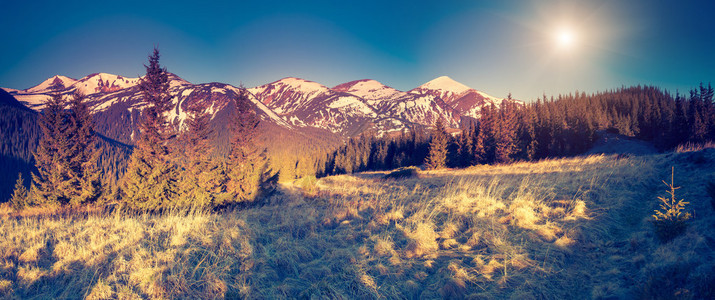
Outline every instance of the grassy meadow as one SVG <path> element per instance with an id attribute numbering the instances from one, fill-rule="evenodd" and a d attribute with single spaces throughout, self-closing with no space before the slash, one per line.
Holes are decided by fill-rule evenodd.
<path id="1" fill-rule="evenodd" d="M 383 180 L 384 171 L 301 180 L 285 185 L 258 206 L 221 212 L 171 212 L 160 215 L 128 215 L 117 212 L 16 217 L 6 209 L 0 218 L 0 298 L 45 298 L 132 299 L 214 298 L 403 299 L 461 298 L 474 299 L 515 299 L 712 298 L 715 293 L 715 211 L 706 190 L 706 182 L 715 180 L 715 149 L 683 149 L 679 152 L 644 156 L 598 155 L 491 166 L 479 166 L 457 170 L 421 171 L 417 177 Z M 650 216 L 658 206 L 657 197 L 665 195 L 663 180 L 669 179 L 674 166 L 678 196 L 691 203 L 685 208 L 695 214 L 684 234 L 666 244 L 656 238 Z"/>

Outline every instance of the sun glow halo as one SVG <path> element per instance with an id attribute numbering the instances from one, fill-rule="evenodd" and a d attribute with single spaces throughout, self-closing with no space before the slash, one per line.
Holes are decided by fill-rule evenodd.
<path id="1" fill-rule="evenodd" d="M 561 49 L 570 49 L 574 47 L 576 43 L 576 35 L 571 29 L 567 28 L 562 28 L 557 30 L 555 34 L 555 42 L 557 47 Z"/>

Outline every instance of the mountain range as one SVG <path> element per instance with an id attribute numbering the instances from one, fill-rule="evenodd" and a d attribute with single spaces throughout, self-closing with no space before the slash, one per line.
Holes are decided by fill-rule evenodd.
<path id="1" fill-rule="evenodd" d="M 259 143 L 266 148 L 272 167 L 281 177 L 289 180 L 307 174 L 314 168 L 315 158 L 334 150 L 348 139 L 364 134 L 391 135 L 432 126 L 437 119 L 443 118 L 447 126 L 457 129 L 466 118 L 478 118 L 482 107 L 493 104 L 498 106 L 505 100 L 493 97 L 443 76 L 435 79 L 409 91 L 400 91 L 370 79 L 351 81 L 330 88 L 312 81 L 291 77 L 247 89 L 253 108 L 261 119 L 259 127 Z M 40 134 L 36 118 L 53 91 L 51 87 L 60 86 L 59 92 L 67 96 L 77 91 L 85 95 L 94 115 L 95 130 L 99 133 L 104 150 L 101 158 L 105 182 L 116 183 L 125 168 L 131 149 L 139 135 L 139 125 L 142 119 L 142 111 L 146 106 L 138 86 L 140 79 L 104 73 L 95 73 L 79 79 L 56 75 L 33 87 L 21 90 L 6 88 L 0 89 L 0 162 L 0 202 L 7 200 L 19 171 L 27 179 L 35 168 L 32 153 L 36 149 Z M 167 117 L 176 128 L 182 128 L 189 108 L 202 110 L 211 115 L 212 143 L 218 156 L 228 151 L 229 131 L 228 126 L 233 106 L 229 103 L 240 93 L 240 88 L 224 83 L 193 84 L 173 74 L 169 74 L 173 107 Z"/>
<path id="2" fill-rule="evenodd" d="M 485 93 L 468 87 L 443 75 L 407 92 L 397 90 L 372 79 L 355 80 L 330 88 L 316 82 L 290 77 L 248 89 L 255 110 L 266 125 L 272 128 L 280 128 L 293 132 L 312 132 L 335 139 L 342 139 L 357 136 L 369 130 L 381 135 L 421 126 L 431 126 L 440 117 L 444 119 L 448 127 L 458 128 L 462 118 L 478 118 L 482 107 L 493 104 L 499 106 L 504 99 L 493 97 Z M 69 94 L 76 91 L 85 94 L 94 113 L 98 132 L 123 143 L 132 144 L 138 133 L 137 125 L 144 105 L 138 85 L 139 79 L 104 73 L 95 73 L 80 79 L 75 79 L 59 75 L 49 78 L 36 86 L 22 90 L 4 88 L 7 92 L 29 108 L 40 110 L 52 91 L 51 87 L 58 84 L 62 86 L 61 94 Z M 197 106 L 211 115 L 216 122 L 223 119 L 222 114 L 240 89 L 229 84 L 217 83 L 193 84 L 170 73 L 170 89 L 174 106 L 168 117 L 175 124 L 180 126 L 187 117 L 187 107 Z"/>

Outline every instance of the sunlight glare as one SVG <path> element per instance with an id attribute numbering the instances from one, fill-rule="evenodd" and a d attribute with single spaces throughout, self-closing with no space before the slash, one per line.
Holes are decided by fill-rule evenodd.
<path id="1" fill-rule="evenodd" d="M 563 29 L 558 30 L 555 36 L 557 46 L 562 49 L 568 49 L 573 48 L 576 42 L 576 39 L 575 35 L 572 30 L 565 28 L 561 28 Z"/>

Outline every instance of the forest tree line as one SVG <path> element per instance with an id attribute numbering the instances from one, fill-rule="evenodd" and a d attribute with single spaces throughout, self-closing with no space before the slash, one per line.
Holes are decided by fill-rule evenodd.
<path id="1" fill-rule="evenodd" d="M 257 147 L 259 118 L 251 107 L 247 92 L 243 88 L 229 106 L 228 144 L 217 156 L 215 140 L 219 133 L 209 124 L 210 116 L 199 107 L 188 107 L 189 115 L 180 129 L 165 118 L 171 105 L 167 71 L 159 65 L 159 52 L 155 49 L 139 86 L 145 101 L 149 104 L 142 114 L 139 139 L 133 147 L 103 138 L 94 132 L 92 115 L 81 94 L 66 98 L 58 92 L 52 95 L 41 114 L 37 114 L 17 103 L 11 113 L 3 114 L 0 123 L 15 129 L 0 149 L 4 154 L 26 147 L 34 150 L 11 154 L 18 161 L 3 160 L 26 176 L 19 175 L 11 201 L 16 208 L 35 205 L 78 205 L 101 202 L 117 202 L 130 209 L 143 210 L 158 210 L 176 207 L 220 207 L 253 200 L 265 189 L 270 189 L 277 179 L 290 180 L 306 176 L 323 176 L 371 170 L 388 170 L 401 167 L 423 165 L 427 168 L 464 167 L 480 164 L 506 163 L 582 154 L 591 148 L 599 131 L 615 132 L 652 142 L 658 149 L 667 150 L 685 143 L 702 143 L 715 140 L 715 107 L 712 87 L 701 85 L 686 95 L 671 95 L 658 87 L 636 86 L 588 95 L 581 92 L 549 98 L 545 96 L 532 103 L 522 104 L 508 98 L 499 105 L 484 106 L 480 112 L 480 118 L 463 121 L 458 132 L 445 128 L 445 120 L 438 120 L 431 130 L 418 126 L 397 135 L 381 137 L 369 134 L 349 139 L 334 151 L 310 148 L 310 154 L 295 154 L 295 145 L 281 145 L 285 153 L 273 154 L 274 161 L 269 161 L 265 148 Z M 303 137 L 284 137 L 284 144 Z"/>
<path id="2" fill-rule="evenodd" d="M 95 203 L 117 203 L 126 210 L 156 211 L 177 208 L 214 208 L 253 201 L 273 179 L 265 150 L 255 146 L 259 119 L 251 108 L 247 92 L 243 88 L 230 106 L 230 143 L 227 156 L 212 156 L 214 144 L 210 143 L 214 133 L 209 125 L 210 115 L 198 107 L 190 107 L 184 130 L 175 127 L 165 117 L 172 106 L 167 70 L 159 65 L 159 51 L 155 49 L 146 66 L 146 76 L 142 77 L 139 84 L 143 99 L 149 105 L 143 110 L 144 117 L 141 122 L 139 139 L 132 149 L 125 171 L 106 167 L 117 163 L 127 152 L 114 150 L 115 155 L 104 155 L 106 143 L 94 132 L 92 115 L 83 95 L 76 93 L 68 98 L 60 94 L 61 87 L 53 87 L 55 91 L 47 102 L 37 121 L 42 133 L 33 155 L 35 166 L 31 173 L 30 188 L 20 172 L 10 202 L 15 209 L 20 210 L 28 206 L 77 206 Z M 121 178 L 113 181 L 110 173 L 122 172 Z"/>
<path id="3" fill-rule="evenodd" d="M 515 161 L 526 161 L 582 154 L 592 147 L 599 131 L 618 133 L 651 142 L 660 150 L 669 150 L 686 143 L 702 143 L 715 140 L 715 109 L 712 86 L 700 84 L 699 88 L 691 90 L 688 96 L 677 94 L 673 96 L 659 88 L 651 86 L 637 86 L 596 93 L 591 95 L 581 92 L 549 98 L 545 96 L 532 103 L 520 104 L 507 98 L 500 106 L 489 105 L 482 108 L 479 119 L 471 122 L 462 122 L 459 135 L 448 134 L 440 119 L 430 131 L 418 129 L 396 136 L 376 137 L 372 135 L 365 135 L 349 140 L 342 146 L 325 157 L 316 158 L 317 176 L 322 176 L 372 170 L 386 170 L 407 166 L 425 165 L 428 169 L 441 165 L 432 158 L 431 151 L 443 152 L 444 167 L 465 167 L 480 164 L 509 163 Z"/>

